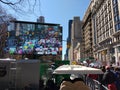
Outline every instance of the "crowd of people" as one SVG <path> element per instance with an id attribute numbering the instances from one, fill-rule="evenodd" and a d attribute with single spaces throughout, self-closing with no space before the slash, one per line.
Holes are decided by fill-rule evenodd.
<path id="1" fill-rule="evenodd" d="M 120 90 L 120 69 L 118 67 L 106 66 L 105 65 L 105 70 L 103 70 L 104 73 L 102 78 L 101 83 L 107 86 L 109 90 Z"/>
<path id="2" fill-rule="evenodd" d="M 103 66 L 100 68 L 103 72 L 104 73 L 99 75 L 95 74 L 89 74 L 88 77 L 94 79 L 94 80 L 98 80 L 101 84 L 102 85 L 106 86 L 108 89 L 109 90 L 120 90 L 120 67 L 116 67 L 118 66 L 114 67 L 111 65 L 109 66 Z M 100 88 L 103 90 L 105 89 Z"/>
<path id="3" fill-rule="evenodd" d="M 96 80 L 100 82 L 100 87 L 101 85 L 100 90 L 119 90 L 120 90 L 120 67 L 114 67 L 111 65 L 109 66 L 101 66 L 100 68 L 103 72 L 103 74 L 87 74 L 86 76 L 90 78 L 92 79 L 90 80 Z M 65 87 L 63 87 L 65 85 L 62 85 L 62 82 L 61 82 L 62 88 L 60 88 L 60 86 L 58 86 L 51 80 L 49 80 L 47 81 L 45 86 L 43 85 L 44 81 L 40 83 L 40 90 L 59 90 L 63 88 L 67 88 Z M 83 80 L 81 80 L 77 78 L 73 80 L 69 79 L 70 80 L 66 79 L 68 80 L 64 79 L 61 81 L 64 81 L 71 82 L 70 85 L 71 86 L 75 86 L 73 82 L 77 82 L 74 80 L 81 81 Z M 103 85 L 107 87 L 107 89 L 105 89 L 103 86 L 102 88 Z M 87 85 L 87 83 L 83 81 L 83 82 Z M 92 68 L 96 68 L 98 67 L 94 67 Z M 89 82 L 88 80 L 87 82 Z M 66 89 L 63 89 L 64 90 Z"/>

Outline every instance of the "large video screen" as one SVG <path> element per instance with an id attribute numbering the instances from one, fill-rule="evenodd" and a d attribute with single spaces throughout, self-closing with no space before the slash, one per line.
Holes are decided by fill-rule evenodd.
<path id="1" fill-rule="evenodd" d="M 48 24 L 32 23 L 16 23 L 10 27 L 13 27 L 9 29 L 8 32 L 8 36 L 6 41 L 6 45 L 4 51 L 5 49 L 5 53 L 14 54 L 29 54 L 46 55 L 62 55 L 62 31 L 60 27 L 60 25 L 54 24 L 56 25 L 52 24 Z"/>

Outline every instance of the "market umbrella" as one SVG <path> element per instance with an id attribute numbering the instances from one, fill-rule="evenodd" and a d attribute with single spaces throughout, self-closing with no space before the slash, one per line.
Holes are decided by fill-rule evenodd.
<path id="1" fill-rule="evenodd" d="M 53 74 L 103 74 L 102 70 L 100 69 L 88 67 L 79 65 L 63 65 L 61 66 L 60 66 L 54 70 Z"/>

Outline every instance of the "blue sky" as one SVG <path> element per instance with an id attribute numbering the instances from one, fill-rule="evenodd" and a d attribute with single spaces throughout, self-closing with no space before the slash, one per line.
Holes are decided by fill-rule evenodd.
<path id="1" fill-rule="evenodd" d="M 17 15 L 17 19 L 19 20 L 32 21 L 36 21 L 36 19 L 40 16 L 44 16 L 45 18 L 45 22 L 48 23 L 55 23 L 60 24 L 63 28 L 63 40 L 66 40 L 68 36 L 68 22 L 71 18 L 72 20 L 74 16 L 79 16 L 82 21 L 82 19 L 88 6 L 90 2 L 90 0 L 40 0 L 40 7 L 37 7 L 38 6 L 37 4 L 35 9 L 34 8 L 34 13 L 27 14 L 25 15 Z M 65 54 L 66 48 L 66 42 L 63 42 L 63 55 Z M 15 16 L 15 13 L 14 14 Z"/>

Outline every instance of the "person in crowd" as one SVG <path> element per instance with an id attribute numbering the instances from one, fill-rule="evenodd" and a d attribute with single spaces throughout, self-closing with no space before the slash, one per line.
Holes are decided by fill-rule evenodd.
<path id="1" fill-rule="evenodd" d="M 43 90 L 58 90 L 55 88 L 57 88 L 54 82 L 54 81 L 49 79 L 46 83 L 45 89 Z"/>
<path id="2" fill-rule="evenodd" d="M 44 90 L 44 81 L 45 80 L 41 79 L 39 81 L 39 90 Z"/>
<path id="3" fill-rule="evenodd" d="M 76 78 L 72 81 L 74 82 L 81 81 L 85 83 L 85 81 L 81 78 Z"/>
<path id="4" fill-rule="evenodd" d="M 98 74 L 88 74 L 88 77 L 95 80 L 98 80 Z M 97 68 L 97 66 L 92 66 L 92 68 Z"/>
<path id="5" fill-rule="evenodd" d="M 115 70 L 115 74 L 116 80 L 115 85 L 116 83 L 117 90 L 120 90 L 120 71 L 118 67 L 117 67 L 113 70 Z"/>
<path id="6" fill-rule="evenodd" d="M 98 79 L 98 80 L 100 83 L 100 87 L 101 89 L 99 90 L 104 90 L 104 88 L 101 83 L 102 83 L 102 79 L 105 72 L 106 72 L 105 65 L 104 65 L 99 68 L 102 70 L 103 74 L 99 74 Z"/>
<path id="7" fill-rule="evenodd" d="M 98 80 L 101 84 L 101 81 L 103 77 L 103 75 L 106 71 L 105 66 L 104 65 L 99 68 L 102 70 L 103 74 L 99 74 L 98 79 Z"/>
<path id="8" fill-rule="evenodd" d="M 114 67 L 111 63 L 110 68 L 110 69 L 114 74 Z"/>
<path id="9" fill-rule="evenodd" d="M 116 79 L 115 74 L 110 70 L 110 66 L 106 66 L 105 69 L 106 67 L 106 71 L 103 76 L 102 80 L 102 84 L 106 85 L 108 88 L 108 90 L 117 90 L 115 83 Z"/>

